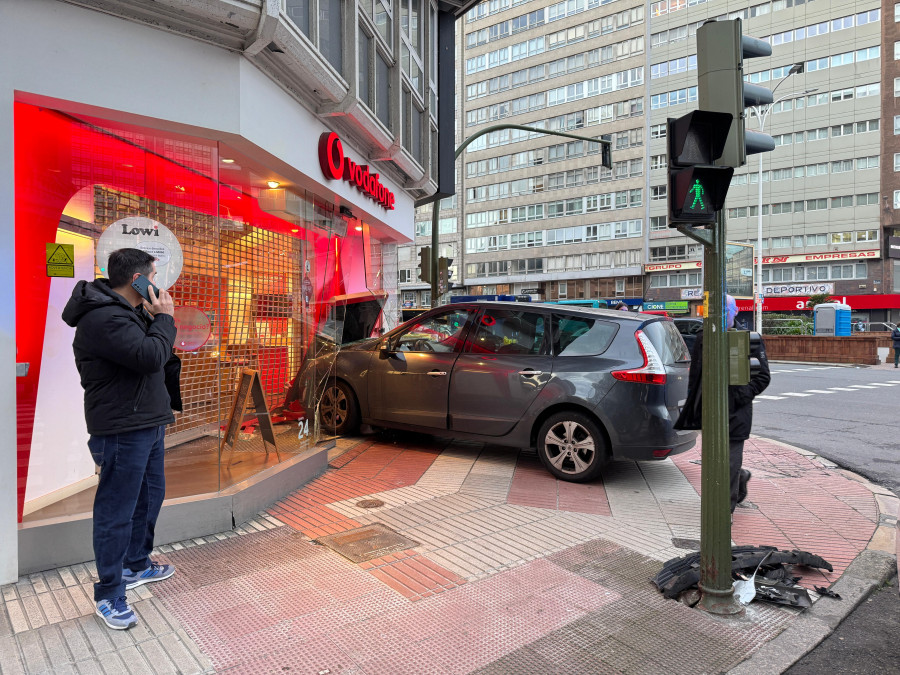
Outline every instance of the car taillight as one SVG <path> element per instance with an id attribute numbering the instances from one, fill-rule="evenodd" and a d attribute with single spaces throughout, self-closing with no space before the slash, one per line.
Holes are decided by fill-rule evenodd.
<path id="1" fill-rule="evenodd" d="M 614 371 L 610 374 L 617 380 L 650 384 L 666 384 L 666 371 L 661 359 L 651 341 L 641 330 L 636 330 L 635 337 L 644 360 L 644 366 L 635 369 Z"/>
<path id="2" fill-rule="evenodd" d="M 665 458 L 671 453 L 671 449 L 656 449 L 658 450 L 653 450 L 652 454 L 654 458 Z"/>

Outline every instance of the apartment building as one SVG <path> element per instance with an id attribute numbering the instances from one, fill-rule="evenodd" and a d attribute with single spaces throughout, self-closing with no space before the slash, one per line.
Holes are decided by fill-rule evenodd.
<path id="1" fill-rule="evenodd" d="M 680 116 L 697 107 L 696 30 L 707 19 L 742 18 L 745 34 L 771 41 L 773 56 L 746 61 L 747 80 L 776 90 L 777 102 L 759 118 L 751 115 L 747 127 L 758 130 L 761 119 L 776 141 L 775 152 L 750 156 L 747 165 L 736 172 L 727 203 L 728 239 L 756 246 L 759 232 L 759 164 L 762 160 L 763 280 L 767 311 L 793 311 L 803 297 L 820 290 L 846 299 L 863 318 L 874 321 L 897 315 L 882 225 L 881 179 L 889 172 L 880 143 L 882 112 L 882 78 L 882 8 L 874 0 L 837 4 L 822 0 L 749 3 L 673 0 L 650 3 L 589 0 L 554 3 L 495 0 L 471 8 L 458 30 L 460 77 L 457 111 L 459 141 L 493 124 L 508 123 L 568 131 L 591 138 L 610 133 L 613 140 L 613 170 L 601 168 L 598 144 L 512 130 L 493 131 L 472 143 L 458 161 L 457 210 L 444 215 L 448 241 L 455 226 L 459 251 L 457 280 L 468 293 L 528 293 L 539 299 L 585 298 L 618 299 L 677 312 L 692 312 L 702 282 L 701 247 L 666 225 L 666 118 Z M 410 249 L 410 287 L 415 288 L 415 249 Z M 753 302 L 748 298 L 739 303 L 746 312 Z"/>
<path id="2" fill-rule="evenodd" d="M 764 311 L 792 311 L 802 305 L 802 298 L 818 291 L 845 299 L 863 320 L 885 320 L 890 309 L 899 307 L 890 287 L 884 264 L 884 235 L 880 224 L 882 104 L 881 5 L 877 2 L 833 3 L 814 1 L 779 0 L 751 5 L 714 1 L 705 3 L 676 0 L 650 4 L 649 133 L 650 199 L 649 255 L 646 264 L 646 298 L 659 306 L 684 308 L 684 300 L 695 297 L 702 283 L 700 246 L 666 226 L 665 118 L 680 116 L 697 105 L 695 31 L 708 19 L 742 18 L 745 34 L 767 40 L 773 47 L 772 57 L 745 60 L 745 79 L 775 90 L 775 104 L 760 116 L 750 114 L 746 127 L 757 131 L 764 120 L 764 130 L 777 142 L 774 152 L 749 156 L 746 166 L 736 171 L 727 199 L 727 239 L 756 245 L 759 236 L 761 203 Z M 750 311 L 752 299 L 738 301 L 742 311 Z M 763 193 L 760 200 L 760 162 Z"/>

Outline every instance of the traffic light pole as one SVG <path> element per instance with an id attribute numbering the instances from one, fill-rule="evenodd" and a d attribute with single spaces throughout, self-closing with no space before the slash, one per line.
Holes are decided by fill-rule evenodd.
<path id="1" fill-rule="evenodd" d="M 719 210 L 714 227 L 704 230 L 679 225 L 678 230 L 704 245 L 704 283 L 706 314 L 704 321 L 702 352 L 702 389 L 701 553 L 700 583 L 701 597 L 698 608 L 713 614 L 730 615 L 742 613 L 743 609 L 734 597 L 731 573 L 731 537 L 729 459 L 728 354 L 725 314 L 725 252 L 726 234 L 724 210 Z"/>
<path id="2" fill-rule="evenodd" d="M 580 140 L 599 144 L 601 152 L 601 164 L 607 168 L 611 169 L 611 147 L 612 143 L 610 138 L 592 138 L 564 132 L 536 128 L 523 125 L 511 124 L 500 124 L 490 126 L 480 130 L 469 137 L 455 150 L 454 160 L 458 159 L 466 147 L 476 139 L 491 132 L 503 129 L 513 129 Z M 440 205 L 441 199 L 432 202 L 432 216 L 431 253 L 432 257 L 431 302 L 431 307 L 437 306 L 439 286 L 438 261 L 439 257 L 439 234 L 438 229 Z M 449 287 L 449 278 L 446 283 Z"/>

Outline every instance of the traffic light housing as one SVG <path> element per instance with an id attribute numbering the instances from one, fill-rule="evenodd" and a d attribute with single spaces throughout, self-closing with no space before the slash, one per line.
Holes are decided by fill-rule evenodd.
<path id="1" fill-rule="evenodd" d="M 432 280 L 432 269 L 431 246 L 424 246 L 419 249 L 420 264 L 419 265 L 419 278 L 422 282 L 431 284 Z"/>
<path id="2" fill-rule="evenodd" d="M 667 192 L 669 209 L 668 216 L 668 227 L 676 227 L 681 224 L 702 225 L 713 225 L 716 220 L 716 213 L 723 208 L 734 169 L 727 166 L 718 166 L 714 163 L 721 155 L 731 126 L 732 116 L 727 113 L 698 110 L 676 119 L 667 120 L 668 178 Z"/>
<path id="3" fill-rule="evenodd" d="M 697 31 L 698 95 L 699 109 L 709 111 L 729 113 L 734 117 L 718 164 L 737 168 L 746 164 L 746 155 L 774 150 L 775 144 L 771 136 L 745 129 L 745 108 L 773 103 L 772 90 L 744 82 L 744 59 L 766 56 L 773 54 L 771 45 L 758 39 L 741 35 L 742 23 L 741 19 L 721 21 L 707 21 Z"/>

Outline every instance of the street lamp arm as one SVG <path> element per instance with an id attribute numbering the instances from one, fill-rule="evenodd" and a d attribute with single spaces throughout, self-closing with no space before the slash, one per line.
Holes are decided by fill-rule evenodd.
<path id="1" fill-rule="evenodd" d="M 568 133 L 537 128 L 523 125 L 511 124 L 500 124 L 490 126 L 480 130 L 468 138 L 456 149 L 454 159 L 458 159 L 463 150 L 472 142 L 483 135 L 502 129 L 513 129 L 532 132 L 549 135 L 553 135 L 602 144 L 609 145 L 611 150 L 612 141 L 599 138 L 594 138 Z"/>

